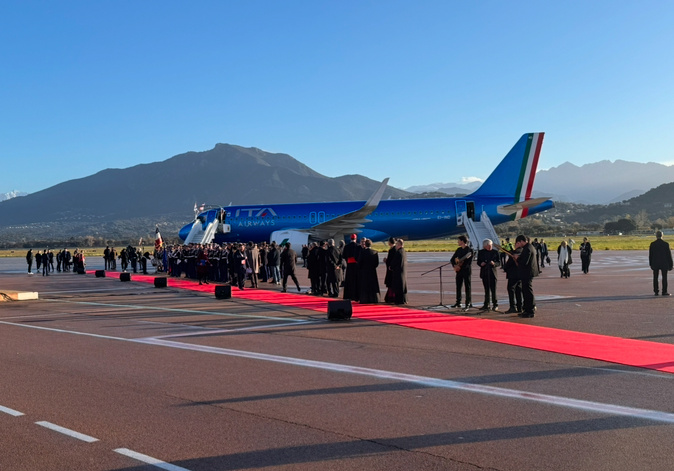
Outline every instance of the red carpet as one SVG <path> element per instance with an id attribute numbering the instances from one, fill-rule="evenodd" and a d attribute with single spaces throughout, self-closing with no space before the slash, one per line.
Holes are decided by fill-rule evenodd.
<path id="1" fill-rule="evenodd" d="M 674 373 L 674 345 L 556 329 L 526 324 L 506 322 L 411 309 L 382 304 L 376 305 L 361 305 L 353 303 L 353 317 L 389 324 L 454 335 L 540 350 L 671 373 Z M 318 298 L 305 295 L 257 289 L 247 289 L 243 291 L 233 288 L 231 297 L 317 311 L 327 314 L 328 298 Z M 167 286 L 209 293 L 214 293 L 214 285 L 200 285 L 192 280 L 168 278 Z M 153 283 L 155 276 L 132 274 L 132 281 Z M 120 276 L 115 272 L 105 272 L 109 276 Z"/>

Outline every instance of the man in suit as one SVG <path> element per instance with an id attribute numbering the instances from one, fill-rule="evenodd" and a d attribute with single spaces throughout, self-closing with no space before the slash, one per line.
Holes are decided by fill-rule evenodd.
<path id="1" fill-rule="evenodd" d="M 471 266 L 473 253 L 473 249 L 468 246 L 468 238 L 464 235 L 460 235 L 457 240 L 459 246 L 453 255 L 451 261 L 456 273 L 455 277 L 456 281 L 456 294 L 457 298 L 456 302 L 452 307 L 457 308 L 461 308 L 461 302 L 462 288 L 465 287 L 465 310 L 472 308 L 471 295 Z"/>
<path id="2" fill-rule="evenodd" d="M 659 292 L 658 277 L 660 272 L 662 275 L 662 296 L 669 296 L 667 279 L 667 272 L 673 269 L 673 262 L 669 244 L 662 239 L 662 232 L 658 230 L 656 233 L 656 240 L 651 243 L 649 249 L 649 265 L 653 272 L 653 286 L 654 294 L 658 296 Z"/>
<path id="3" fill-rule="evenodd" d="M 32 249 L 29 249 L 26 255 L 26 259 L 28 266 L 28 274 L 32 274 L 32 266 L 34 257 L 32 251 Z"/>
<path id="4" fill-rule="evenodd" d="M 286 292 L 287 282 L 288 277 L 290 276 L 296 285 L 298 293 L 301 289 L 296 274 L 296 262 L 297 256 L 295 251 L 291 247 L 291 243 L 287 242 L 285 250 L 281 254 L 280 259 L 283 270 L 282 292 Z"/>
<path id="5" fill-rule="evenodd" d="M 327 242 L 327 288 L 328 296 L 337 298 L 339 295 L 339 277 L 341 269 L 342 259 L 341 252 L 335 245 L 334 239 L 329 239 Z"/>
<path id="6" fill-rule="evenodd" d="M 490 297 L 491 299 L 491 309 L 498 312 L 498 302 L 496 296 L 497 268 L 500 266 L 500 254 L 493 246 L 493 242 L 489 239 L 483 240 L 483 249 L 479 250 L 477 256 L 477 264 L 480 268 L 480 277 L 482 281 L 485 293 L 484 304 L 481 309 L 488 311 L 490 310 Z"/>
<path id="7" fill-rule="evenodd" d="M 236 277 L 236 281 L 239 289 L 244 291 L 244 287 L 246 276 L 246 268 L 248 268 L 248 261 L 247 256 L 245 252 L 245 244 L 239 244 L 238 249 L 233 249 L 232 262 L 234 273 Z"/>
<path id="8" fill-rule="evenodd" d="M 514 256 L 517 263 L 519 277 L 522 287 L 523 311 L 517 316 L 527 318 L 533 318 L 536 306 L 533 288 L 533 277 L 538 276 L 538 263 L 536 255 L 536 251 L 526 236 L 519 234 L 516 239 L 515 248 L 521 248 L 520 256 Z"/>

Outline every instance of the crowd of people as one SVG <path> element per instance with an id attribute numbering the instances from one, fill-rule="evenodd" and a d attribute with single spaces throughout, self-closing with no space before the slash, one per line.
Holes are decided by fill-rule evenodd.
<path id="1" fill-rule="evenodd" d="M 337 298 L 343 287 L 343 298 L 365 304 L 378 303 L 382 300 L 378 273 L 380 256 L 372 246 L 372 241 L 352 234 L 349 243 L 330 239 L 304 245 L 298 254 L 289 242 L 280 247 L 276 242 L 253 243 L 201 244 L 157 246 L 152 253 L 129 245 L 118 252 L 114 247 L 106 247 L 103 254 L 105 270 L 117 270 L 117 259 L 122 271 L 147 273 L 148 262 L 159 271 L 171 276 L 197 279 L 199 284 L 228 283 L 243 290 L 250 281 L 249 288 L 258 288 L 260 283 L 279 284 L 286 293 L 289 277 L 300 293 L 301 288 L 297 275 L 297 262 L 300 256 L 310 283 L 308 294 Z M 534 317 L 536 308 L 532 282 L 551 261 L 545 239 L 531 241 L 526 235 L 518 235 L 513 246 L 508 237 L 499 246 L 489 239 L 482 240 L 482 248 L 476 252 L 464 234 L 457 238 L 458 247 L 450 261 L 455 271 L 456 301 L 452 307 L 467 310 L 473 307 L 471 283 L 472 263 L 476 261 L 484 290 L 484 303 L 480 310 L 499 311 L 496 292 L 499 267 L 506 273 L 509 306 L 505 313 L 516 313 L 522 317 Z M 384 259 L 385 303 L 407 304 L 406 268 L 407 260 L 403 239 L 389 238 L 389 251 Z M 73 254 L 66 248 L 55 253 L 50 249 L 35 252 L 31 248 L 26 255 L 28 273 L 33 275 L 33 263 L 37 273 L 47 276 L 53 272 L 83 272 L 86 266 L 84 253 L 76 248 Z M 659 295 L 662 277 L 662 295 L 668 296 L 667 272 L 674 268 L 669 244 L 662 240 L 662 232 L 656 231 L 656 239 L 649 248 L 649 264 L 653 272 L 653 287 L 655 295 Z M 562 241 L 557 249 L 557 264 L 562 278 L 570 278 L 574 240 Z M 585 236 L 579 248 L 582 273 L 589 273 L 593 248 Z"/>
<path id="2" fill-rule="evenodd" d="M 516 313 L 521 317 L 535 317 L 536 306 L 532 282 L 551 261 L 547 244 L 544 239 L 531 239 L 524 235 L 518 235 L 513 246 L 508 237 L 498 246 L 489 239 L 482 240 L 482 248 L 476 254 L 465 235 L 461 235 L 457 241 L 459 246 L 452 256 L 451 262 L 456 272 L 456 302 L 452 307 L 467 310 L 473 307 L 471 296 L 471 264 L 474 258 L 479 268 L 484 290 L 484 305 L 479 309 L 487 311 L 499 311 L 496 294 L 497 268 L 500 267 L 506 274 L 509 308 L 505 313 Z M 573 239 L 563 240 L 557 248 L 557 264 L 562 278 L 569 278 L 572 261 Z M 588 274 L 591 262 L 592 246 L 588 238 L 584 237 L 580 250 L 583 273 Z M 657 273 L 654 277 L 654 288 L 657 295 Z M 666 273 L 663 277 L 663 290 L 666 291 Z M 465 294 L 465 303 L 462 304 L 462 294 Z"/>
<path id="3" fill-rule="evenodd" d="M 377 303 L 382 301 L 378 275 L 379 255 L 372 247 L 372 241 L 363 237 L 359 242 L 355 233 L 347 243 L 330 239 L 305 245 L 297 253 L 290 242 L 280 246 L 275 242 L 247 243 L 173 245 L 157 249 L 151 258 L 158 271 L 164 271 L 170 276 L 197 279 L 200 284 L 217 283 L 228 283 L 241 289 L 258 288 L 261 283 L 280 285 L 283 292 L 287 291 L 289 277 L 299 293 L 301 288 L 298 278 L 297 265 L 301 257 L 302 267 L 306 268 L 310 287 L 306 293 L 317 296 L 338 297 L 343 286 L 343 298 L 362 303 Z M 398 304 L 407 304 L 406 273 L 406 257 L 403 240 L 390 238 L 389 250 L 384 262 L 386 272 L 384 282 L 387 289 L 383 301 Z M 122 258 L 122 270 L 125 262 Z"/>
<path id="4" fill-rule="evenodd" d="M 500 266 L 506 273 L 509 308 L 505 313 L 517 313 L 518 316 L 528 318 L 534 317 L 536 309 L 535 297 L 533 290 L 533 278 L 537 277 L 545 263 L 547 255 L 547 246 L 544 241 L 535 240 L 536 246 L 526 235 L 518 235 L 513 246 L 508 238 L 497 250 L 493 241 L 489 239 L 482 240 L 482 248 L 475 253 L 466 236 L 460 235 L 457 240 L 459 246 L 450 259 L 456 273 L 456 302 L 452 307 L 467 310 L 473 307 L 472 302 L 472 289 L 471 285 L 472 263 L 475 258 L 480 271 L 480 276 L 484 290 L 484 304 L 480 309 L 486 311 L 499 311 L 496 293 L 497 281 L 497 270 Z M 462 306 L 462 294 L 465 294 L 465 302 Z"/>
<path id="5" fill-rule="evenodd" d="M 34 254 L 32 249 L 29 249 L 26 255 L 26 260 L 28 267 L 28 274 L 32 275 L 33 263 L 35 263 L 36 271 L 39 274 L 41 270 L 43 276 L 47 276 L 54 271 L 59 272 L 67 272 L 71 271 L 78 272 L 84 270 L 86 264 L 84 253 L 77 249 L 71 254 L 67 247 L 62 250 L 58 251 L 55 256 L 51 249 L 44 249 L 42 252 L 38 251 Z"/>

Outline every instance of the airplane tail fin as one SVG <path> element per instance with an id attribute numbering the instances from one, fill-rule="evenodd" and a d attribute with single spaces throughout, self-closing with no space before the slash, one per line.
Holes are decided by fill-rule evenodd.
<path id="1" fill-rule="evenodd" d="M 517 142 L 497 167 L 486 180 L 472 195 L 479 196 L 485 196 L 512 197 L 515 204 L 530 199 L 539 158 L 544 136 L 543 132 L 524 134 Z"/>

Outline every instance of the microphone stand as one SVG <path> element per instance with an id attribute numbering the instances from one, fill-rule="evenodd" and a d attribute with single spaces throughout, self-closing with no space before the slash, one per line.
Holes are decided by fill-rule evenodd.
<path id="1" fill-rule="evenodd" d="M 439 306 L 447 308 L 448 307 L 444 305 L 443 298 L 443 287 L 442 268 L 448 266 L 446 265 L 451 265 L 451 261 L 447 263 L 428 271 L 421 274 L 421 276 L 423 276 L 429 273 L 433 272 L 437 270 L 439 271 L 440 295 L 440 302 Z"/>

